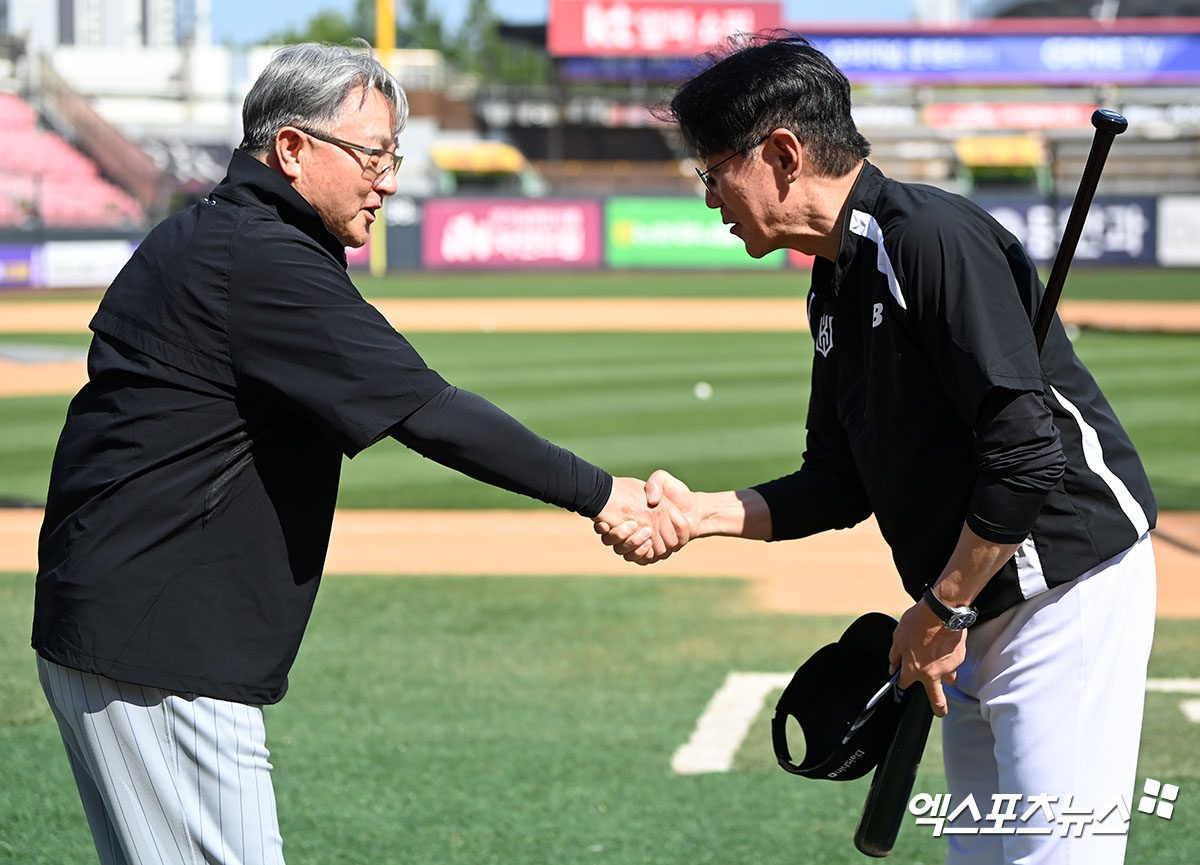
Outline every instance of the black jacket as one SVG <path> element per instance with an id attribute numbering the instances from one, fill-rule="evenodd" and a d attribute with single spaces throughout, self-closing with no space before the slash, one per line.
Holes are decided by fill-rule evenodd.
<path id="1" fill-rule="evenodd" d="M 815 348 L 804 466 L 794 475 L 757 487 L 769 502 L 776 540 L 850 525 L 874 513 L 908 593 L 915 598 L 941 574 L 965 522 L 986 540 L 1025 543 L 976 600 L 984 616 L 992 616 L 1022 599 L 1072 580 L 1132 545 L 1156 521 L 1155 501 L 1135 449 L 1056 318 L 1039 359 L 1031 324 L 1043 291 L 1035 267 L 1016 239 L 981 209 L 965 199 L 931 187 L 892 181 L 866 162 L 847 202 L 838 260 L 816 259 L 808 307 Z"/>
<path id="2" fill-rule="evenodd" d="M 450 386 L 356 289 L 346 273 L 344 249 L 315 211 L 280 174 L 236 150 L 226 179 L 202 202 L 169 218 L 151 232 L 107 291 L 93 320 L 88 382 L 73 400 L 56 450 L 40 542 L 32 644 L 53 662 L 123 681 L 254 704 L 280 700 L 314 602 L 325 560 L 342 460 L 389 434 L 438 461 L 496 484 L 592 515 L 603 506 L 613 483 L 607 473 L 540 438 L 486 401 Z"/>

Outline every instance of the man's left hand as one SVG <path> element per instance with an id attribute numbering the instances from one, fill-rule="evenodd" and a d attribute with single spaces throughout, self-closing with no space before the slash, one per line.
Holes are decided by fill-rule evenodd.
<path id="1" fill-rule="evenodd" d="M 889 660 L 891 672 L 902 669 L 898 683 L 901 688 L 906 688 L 919 680 L 924 687 L 934 715 L 944 717 L 949 709 L 942 685 L 956 683 L 958 668 L 965 659 L 967 631 L 948 631 L 934 612 L 922 601 L 918 601 L 903 614 L 895 630 Z"/>

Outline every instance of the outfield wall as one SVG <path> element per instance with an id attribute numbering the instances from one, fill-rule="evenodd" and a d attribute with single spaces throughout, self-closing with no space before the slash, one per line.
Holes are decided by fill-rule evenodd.
<path id="1" fill-rule="evenodd" d="M 397 268 L 452 269 L 594 268 L 599 266 L 615 269 L 755 269 L 811 266 L 811 258 L 777 252 L 757 260 L 746 255 L 742 242 L 730 233 L 717 214 L 695 198 L 615 197 L 597 201 L 434 199 L 420 205 L 416 224 L 400 228 L 421 232 L 421 259 L 397 262 L 389 250 L 389 264 Z M 1200 196 L 1096 197 L 1074 256 L 1077 263 L 1119 266 L 1200 266 Z M 1071 205 L 1070 199 L 1053 202 L 1034 196 L 980 195 L 975 198 L 1024 244 L 1036 261 L 1048 263 L 1054 257 Z"/>
<path id="2" fill-rule="evenodd" d="M 396 199 L 388 202 L 387 257 L 389 271 L 664 269 L 754 270 L 811 267 L 811 257 L 782 251 L 752 260 L 718 215 L 695 197 L 624 197 L 600 199 L 506 199 L 472 198 Z M 1096 197 L 1078 245 L 1074 261 L 1082 265 L 1200 267 L 1200 195 Z M 0 289 L 104 287 L 112 280 L 137 244 L 126 236 L 108 239 L 24 241 L 10 233 L 0 240 Z M 1005 225 L 1041 264 L 1051 262 L 1070 209 L 1070 199 L 1051 202 L 1035 196 L 979 195 L 975 199 Z M 370 247 L 347 251 L 351 270 L 369 268 Z"/>

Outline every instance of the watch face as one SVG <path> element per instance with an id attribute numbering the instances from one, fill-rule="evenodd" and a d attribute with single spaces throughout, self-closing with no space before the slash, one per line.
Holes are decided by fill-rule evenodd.
<path id="1" fill-rule="evenodd" d="M 978 614 L 973 610 L 967 610 L 959 612 L 954 612 L 944 624 L 947 629 L 955 631 L 965 630 L 973 625 L 978 618 Z"/>

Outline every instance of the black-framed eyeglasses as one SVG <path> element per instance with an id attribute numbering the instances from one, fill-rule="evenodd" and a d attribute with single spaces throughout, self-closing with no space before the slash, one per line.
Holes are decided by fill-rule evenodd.
<path id="1" fill-rule="evenodd" d="M 739 155 L 748 155 L 749 151 L 753 150 L 765 142 L 771 136 L 768 134 L 759 139 L 743 154 L 739 151 L 735 152 L 707 169 L 702 170 L 698 167 L 695 168 L 697 175 L 707 190 L 714 195 L 718 194 L 714 183 L 710 175 L 719 167 Z"/>
<path id="2" fill-rule="evenodd" d="M 320 132 L 303 127 L 297 126 L 295 128 L 313 137 L 326 142 L 358 151 L 370 156 L 371 160 L 369 162 L 376 174 L 376 178 L 381 177 L 389 171 L 394 171 L 402 164 L 403 156 L 394 152 L 379 148 L 374 148 L 354 143 Z"/>

